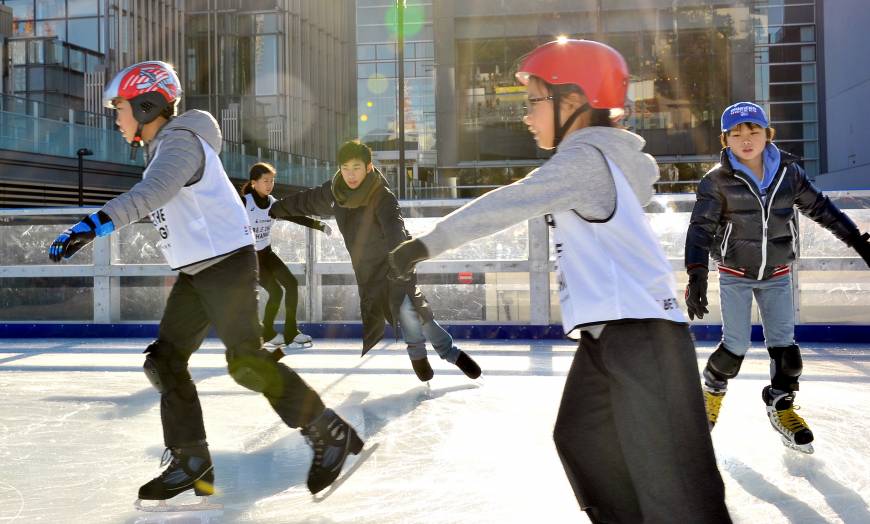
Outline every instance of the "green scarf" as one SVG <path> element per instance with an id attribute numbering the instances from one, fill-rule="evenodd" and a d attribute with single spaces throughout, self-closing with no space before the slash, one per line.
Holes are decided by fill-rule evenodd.
<path id="1" fill-rule="evenodd" d="M 368 173 L 361 184 L 355 189 L 351 189 L 345 182 L 340 171 L 335 174 L 332 181 L 331 190 L 336 202 L 340 207 L 349 208 L 357 208 L 367 205 L 376 191 L 380 189 L 383 185 L 383 181 L 381 176 L 375 169 L 372 172 Z"/>

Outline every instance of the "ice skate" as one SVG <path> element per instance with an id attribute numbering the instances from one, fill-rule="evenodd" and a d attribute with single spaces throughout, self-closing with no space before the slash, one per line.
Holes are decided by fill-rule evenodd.
<path id="1" fill-rule="evenodd" d="M 313 346 L 313 341 L 312 337 L 306 334 L 300 333 L 294 337 L 292 341 L 286 343 L 286 349 L 295 350 L 309 348 Z"/>
<path id="2" fill-rule="evenodd" d="M 720 410 L 726 391 L 725 389 L 716 388 L 705 384 L 703 387 L 703 392 L 705 408 L 708 424 L 708 428 L 711 432 L 717 421 Z"/>
<path id="3" fill-rule="evenodd" d="M 476 379 L 480 377 L 482 371 L 478 364 L 466 353 L 461 350 L 455 364 L 466 376 L 472 379 Z"/>
<path id="4" fill-rule="evenodd" d="M 268 348 L 279 348 L 287 345 L 285 338 L 283 334 L 278 333 L 271 337 L 272 338 L 263 337 L 264 341 L 264 346 Z"/>
<path id="5" fill-rule="evenodd" d="M 429 363 L 427 358 L 423 357 L 422 359 L 411 360 L 412 366 L 416 375 L 420 381 L 427 382 L 433 378 L 434 372 Z"/>
<path id="6" fill-rule="evenodd" d="M 763 390 L 763 399 L 766 405 L 768 417 L 774 429 L 780 434 L 783 444 L 787 447 L 811 455 L 814 451 L 812 444 L 814 436 L 804 420 L 794 412 L 800 408 L 793 405 L 794 393 L 774 389 L 770 386 L 766 386 Z"/>
<path id="7" fill-rule="evenodd" d="M 140 487 L 137 501 L 133 504 L 138 510 L 151 512 L 194 511 L 221 509 L 223 505 L 208 503 L 208 496 L 214 495 L 214 478 L 213 467 L 206 447 L 184 449 L 167 447 L 161 459 L 161 467 L 167 465 L 167 469 L 157 477 Z M 196 504 L 170 504 L 165 501 L 191 489 L 201 498 Z M 159 502 L 151 505 L 142 504 L 146 500 Z"/>
<path id="8" fill-rule="evenodd" d="M 307 487 L 312 494 L 316 494 L 326 488 L 336 480 L 348 455 L 360 453 L 364 444 L 354 429 L 331 409 L 326 409 L 319 417 L 301 429 L 303 436 L 314 451 L 314 455 L 307 479 Z"/>

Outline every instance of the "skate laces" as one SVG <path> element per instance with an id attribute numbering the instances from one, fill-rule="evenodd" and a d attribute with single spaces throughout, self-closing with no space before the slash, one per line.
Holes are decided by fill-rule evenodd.
<path id="1" fill-rule="evenodd" d="M 321 464 L 326 443 L 316 425 L 313 424 L 303 430 L 303 435 L 307 443 L 314 450 L 314 458 L 313 463 L 317 465 Z"/>
<path id="2" fill-rule="evenodd" d="M 808 429 L 805 421 L 794 411 L 801 408 L 798 406 L 793 406 L 784 410 L 777 411 L 777 417 L 781 425 L 788 430 L 793 433 L 797 432 L 804 429 Z"/>
<path id="3" fill-rule="evenodd" d="M 322 465 L 326 448 L 332 445 L 341 445 L 340 442 L 347 435 L 343 431 L 343 422 L 337 417 L 326 425 L 325 432 L 321 432 L 320 428 L 316 424 L 312 424 L 308 427 L 304 428 L 302 432 L 305 439 L 314 452 L 314 458 L 313 463 L 319 466 Z"/>

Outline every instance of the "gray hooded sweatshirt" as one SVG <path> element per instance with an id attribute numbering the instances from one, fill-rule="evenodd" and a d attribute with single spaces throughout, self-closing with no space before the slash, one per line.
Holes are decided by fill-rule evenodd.
<path id="1" fill-rule="evenodd" d="M 151 141 L 146 144 L 145 155 L 148 168 L 148 176 L 124 193 L 106 203 L 102 210 L 111 218 L 116 230 L 146 217 L 153 211 L 163 206 L 185 186 L 193 184 L 201 178 L 205 165 L 205 158 L 202 146 L 197 137 L 201 138 L 219 154 L 222 146 L 222 136 L 218 123 L 210 113 L 199 110 L 190 110 L 166 123 Z M 193 274 L 224 259 L 227 255 L 187 266 L 181 270 L 189 274 Z M 153 157 L 159 145 L 161 155 Z"/>
<path id="2" fill-rule="evenodd" d="M 602 153 L 621 169 L 641 205 L 647 205 L 653 194 L 653 184 L 660 176 L 654 157 L 642 152 L 645 142 L 642 137 L 626 130 L 603 127 L 588 127 L 569 134 L 560 145 L 556 154 L 544 164 L 520 180 L 487 193 L 442 218 L 432 231 L 419 237 L 432 257 L 475 239 L 493 234 L 525 220 L 572 209 L 588 220 L 605 220 L 613 214 L 616 203 L 615 186 Z"/>
<path id="3" fill-rule="evenodd" d="M 642 137 L 626 130 L 602 127 L 589 127 L 571 133 L 561 143 L 556 154 L 543 165 L 516 182 L 489 192 L 447 215 L 428 233 L 418 237 L 432 257 L 475 239 L 494 234 L 515 224 L 529 219 L 572 209 L 587 220 L 606 220 L 614 214 L 616 203 L 615 185 L 602 153 L 622 171 L 640 204 L 646 206 L 653 194 L 653 184 L 660 176 L 654 157 L 642 152 L 645 142 Z M 604 325 L 593 325 L 582 328 L 596 338 L 602 333 Z"/>

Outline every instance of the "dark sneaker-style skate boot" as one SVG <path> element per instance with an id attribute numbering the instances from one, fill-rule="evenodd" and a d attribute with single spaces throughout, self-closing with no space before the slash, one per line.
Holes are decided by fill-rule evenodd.
<path id="1" fill-rule="evenodd" d="M 764 386 L 762 396 L 766 406 L 768 417 L 774 429 L 780 434 L 784 445 L 788 447 L 804 453 L 811 454 L 814 450 L 811 443 L 814 439 L 813 433 L 802 418 L 794 412 L 800 407 L 794 405 L 794 392 L 776 390 L 770 386 Z"/>
<path id="2" fill-rule="evenodd" d="M 196 496 L 207 497 L 214 494 L 214 477 L 213 468 L 207 447 L 203 446 L 186 448 L 166 448 L 161 461 L 161 467 L 168 464 L 167 468 L 157 477 L 140 487 L 136 504 L 136 508 L 148 511 L 164 511 L 182 509 L 201 509 L 207 506 L 205 497 L 198 505 L 171 507 L 165 505 L 145 507 L 141 505 L 141 500 L 152 500 L 165 501 L 193 488 Z"/>
<path id="3" fill-rule="evenodd" d="M 455 364 L 466 376 L 472 379 L 477 379 L 481 374 L 481 369 L 477 363 L 466 353 L 460 350 L 458 357 Z"/>
<path id="4" fill-rule="evenodd" d="M 412 366 L 415 373 L 420 381 L 426 382 L 432 379 L 434 375 L 434 371 L 428 361 L 428 358 L 425 357 L 421 359 L 411 360 Z"/>
<path id="5" fill-rule="evenodd" d="M 332 484 L 338 477 L 348 454 L 358 454 L 362 449 L 364 444 L 354 429 L 331 409 L 325 409 L 321 415 L 309 424 L 301 428 L 302 433 L 314 452 L 313 460 L 308 475 L 307 486 L 311 493 L 315 494 Z"/>

